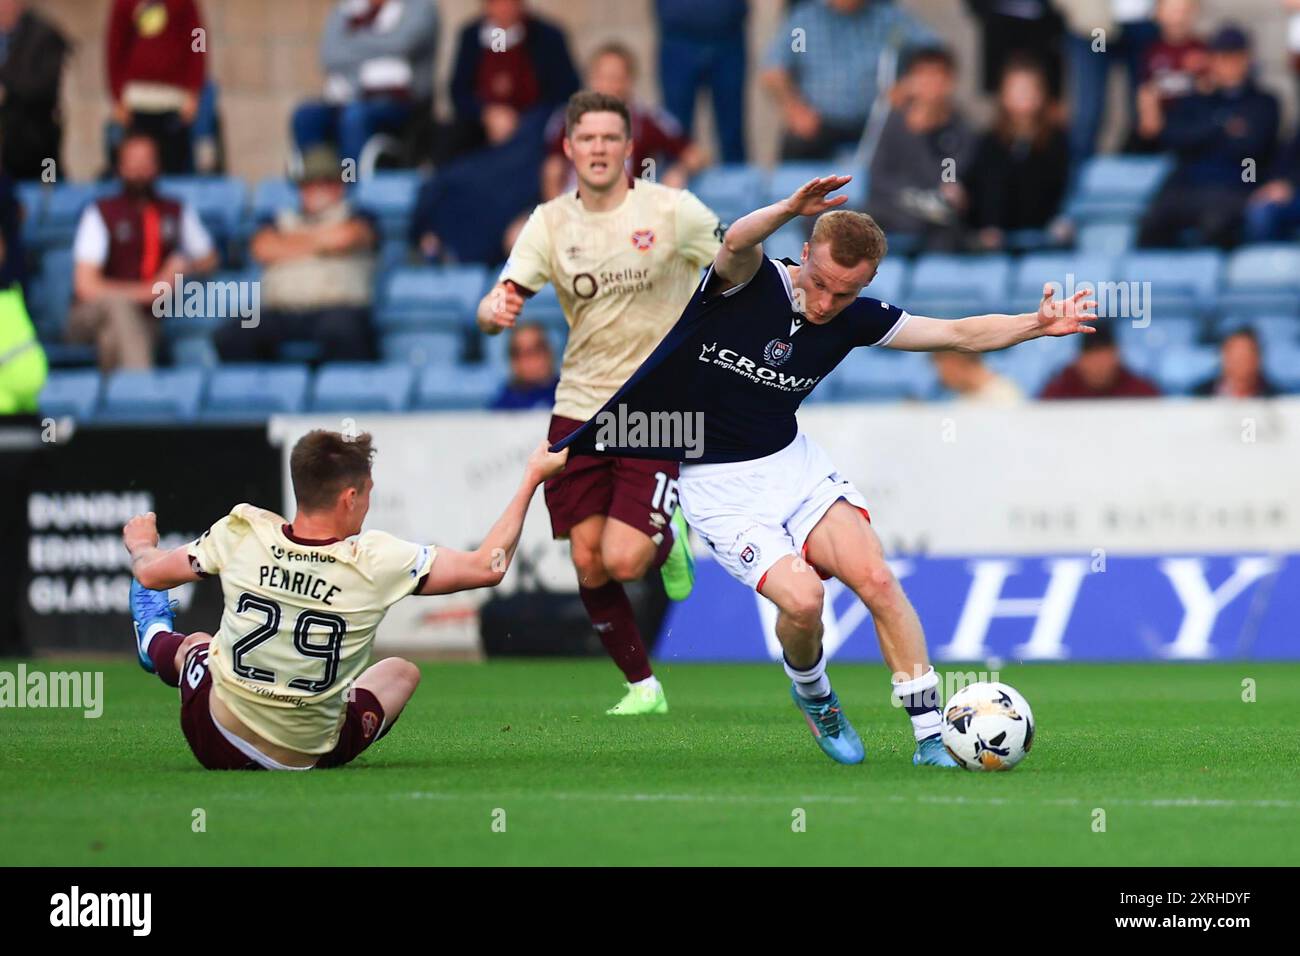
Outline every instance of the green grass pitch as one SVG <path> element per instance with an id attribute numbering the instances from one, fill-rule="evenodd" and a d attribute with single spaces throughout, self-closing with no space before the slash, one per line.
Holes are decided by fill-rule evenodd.
<path id="1" fill-rule="evenodd" d="M 869 750 L 865 766 L 839 767 L 820 754 L 793 705 L 776 665 L 658 665 L 673 711 L 665 717 L 607 718 L 602 711 L 618 697 L 617 672 L 604 660 L 425 665 L 423 684 L 392 734 L 348 768 L 304 774 L 208 773 L 198 768 L 179 733 L 176 694 L 129 663 L 45 662 L 47 670 L 105 668 L 105 711 L 98 720 L 67 710 L 0 710 L 0 865 L 509 864 L 858 864 L 1267 865 L 1300 863 L 1300 735 L 1295 731 L 1300 667 L 1292 664 L 1008 665 L 1000 673 L 1031 701 L 1039 727 L 1033 751 L 1013 773 L 979 774 L 911 766 L 912 739 L 906 716 L 889 705 L 884 667 L 832 665 L 834 684 Z M 1256 702 L 1242 701 L 1245 678 L 1255 681 Z M 206 814 L 206 832 L 192 832 L 195 809 Z M 803 810 L 804 832 L 795 832 L 796 810 Z M 1105 832 L 1093 829 L 1103 809 Z"/>

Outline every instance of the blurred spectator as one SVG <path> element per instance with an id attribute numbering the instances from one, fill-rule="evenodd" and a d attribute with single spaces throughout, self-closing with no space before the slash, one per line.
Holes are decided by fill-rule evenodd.
<path id="1" fill-rule="evenodd" d="M 42 16 L 30 10 L 24 0 L 0 0 L 0 165 L 14 178 L 24 180 L 40 178 L 46 160 L 58 161 L 61 152 L 62 124 L 59 108 L 60 84 L 64 62 L 71 46 L 58 29 Z"/>
<path id="2" fill-rule="evenodd" d="M 123 140 L 117 157 L 121 192 L 94 202 L 81 214 L 73 245 L 75 304 L 69 314 L 66 335 L 70 342 L 97 345 L 99 366 L 103 372 L 118 368 L 151 368 L 161 320 L 153 313 L 152 304 L 162 296 L 170 296 L 172 284 L 178 275 L 189 278 L 211 271 L 218 260 L 210 237 L 193 208 L 156 193 L 159 159 L 156 142 L 145 133 L 132 132 Z M 159 282 L 167 289 L 155 292 Z"/>
<path id="3" fill-rule="evenodd" d="M 1196 386 L 1192 394 L 1200 396 L 1217 396 L 1234 398 L 1273 397 L 1279 394 L 1278 390 L 1264 375 L 1261 369 L 1261 350 L 1258 338 L 1253 329 L 1245 327 L 1228 333 L 1220 343 L 1221 369 L 1219 375 Z"/>
<path id="4" fill-rule="evenodd" d="M 962 234 L 961 211 L 965 197 L 955 178 L 963 174 L 974 151 L 976 136 L 955 106 L 956 65 L 951 53 L 935 46 L 914 51 L 891 95 L 895 107 L 885 122 L 871 161 L 867 209 L 887 233 L 915 235 L 924 249 L 952 251 L 959 247 Z"/>
<path id="5" fill-rule="evenodd" d="M 1198 0 L 1159 0 L 1155 13 L 1155 22 L 1159 31 L 1158 37 L 1146 47 L 1139 59 L 1139 85 L 1136 95 L 1140 101 L 1148 97 L 1158 101 L 1159 111 L 1147 104 L 1140 108 L 1128 147 L 1130 151 L 1148 152 L 1160 149 L 1161 118 L 1175 102 L 1196 92 L 1202 75 L 1207 67 L 1207 47 L 1195 32 L 1200 9 Z"/>
<path id="6" fill-rule="evenodd" d="M 517 410 L 553 407 L 558 378 L 551 343 L 544 329 L 536 323 L 522 323 L 513 330 L 509 343 L 510 376 L 501 391 L 488 406 L 495 410 Z"/>
<path id="7" fill-rule="evenodd" d="M 0 416 L 36 412 L 38 398 L 47 376 L 46 358 L 27 311 L 21 286 L 16 283 L 5 283 L 0 289 Z M 7 259 L 7 246 L 0 241 L 0 265 Z"/>
<path id="8" fill-rule="evenodd" d="M 613 96 L 627 104 L 631 120 L 633 151 L 628 170 L 629 175 L 635 177 L 647 176 L 673 188 L 684 188 L 690 177 L 707 165 L 702 151 L 689 140 L 674 117 L 663 111 L 635 102 L 636 61 L 630 50 L 621 44 L 610 43 L 602 46 L 593 54 L 587 69 L 585 89 Z M 547 154 L 542 166 L 541 201 L 548 201 L 567 189 L 576 188 L 577 181 L 570 162 L 564 155 L 565 109 L 560 107 L 552 115 L 545 132 Z"/>
<path id="9" fill-rule="evenodd" d="M 961 401 L 996 406 L 1012 406 L 1024 403 L 1025 397 L 1018 385 L 1010 379 L 993 371 L 986 366 L 980 354 L 951 351 L 938 351 L 931 354 L 932 361 L 941 384 Z"/>
<path id="10" fill-rule="evenodd" d="M 1065 31 L 1062 18 L 1049 0 L 966 0 L 969 10 L 981 25 L 982 69 L 982 91 L 992 94 L 997 91 L 1008 62 L 1013 58 L 1032 57 L 1040 62 L 1048 79 L 1052 100 L 1061 95 L 1061 67 L 1063 42 Z"/>
<path id="11" fill-rule="evenodd" d="M 524 0 L 482 0 L 484 15 L 462 28 L 450 86 L 457 120 L 448 144 L 451 156 L 487 145 L 496 147 L 514 138 L 526 116 L 540 114 L 542 125 L 554 109 L 561 107 L 580 84 L 562 31 L 554 24 L 526 12 Z"/>
<path id="12" fill-rule="evenodd" d="M 1291 238 L 1300 226 L 1300 128 L 1270 167 L 1268 179 L 1250 195 L 1245 212 L 1245 238 L 1247 242 L 1281 241 Z"/>
<path id="13" fill-rule="evenodd" d="M 1115 61 L 1114 50 L 1118 35 L 1112 0 L 1053 0 L 1058 12 L 1064 20 L 1065 32 L 1063 38 L 1066 65 L 1068 73 L 1067 86 L 1069 109 L 1069 146 L 1071 162 L 1077 165 L 1094 155 L 1106 108 L 1111 67 Z"/>
<path id="14" fill-rule="evenodd" d="M 1040 397 L 1046 399 L 1120 398 L 1157 397 L 1160 393 L 1155 384 L 1131 371 L 1124 365 L 1110 324 L 1099 324 L 1096 332 L 1082 336 L 1080 355 L 1051 379 L 1044 388 Z"/>
<path id="15" fill-rule="evenodd" d="M 190 128 L 198 111 L 200 95 L 205 81 L 207 44 L 196 0 L 114 0 L 107 34 L 106 58 L 114 121 L 122 127 L 148 133 L 158 142 L 162 171 L 168 174 L 189 174 L 194 167 Z"/>
<path id="16" fill-rule="evenodd" d="M 1266 168 L 1275 147 L 1279 121 L 1278 100 L 1257 87 L 1253 79 L 1251 54 L 1247 35 L 1234 25 L 1222 28 L 1210 43 L 1206 76 L 1209 90 L 1175 100 L 1166 111 L 1151 91 L 1140 96 L 1141 127 L 1155 129 L 1160 147 L 1176 152 L 1175 167 L 1142 219 L 1138 244 L 1145 246 L 1177 246 L 1185 240 L 1227 246 L 1236 242 L 1246 201 L 1255 180 L 1246 176 L 1247 168 Z"/>
<path id="17" fill-rule="evenodd" d="M 23 283 L 26 279 L 25 248 L 22 238 L 22 225 L 24 217 L 30 213 L 19 204 L 13 181 L 7 173 L 0 169 L 0 239 L 6 254 L 0 257 L 0 290 L 14 283 Z"/>
<path id="18" fill-rule="evenodd" d="M 339 156 L 328 146 L 317 146 L 305 153 L 298 181 L 299 207 L 281 209 L 255 233 L 250 244 L 251 257 L 264 268 L 260 280 L 260 318 L 249 328 L 239 319 L 230 320 L 216 335 L 216 348 L 224 361 L 274 361 L 285 342 L 315 342 L 321 361 L 365 361 L 375 356 L 370 317 L 375 258 L 376 232 L 370 220 L 355 210 L 346 199 Z"/>
<path id="19" fill-rule="evenodd" d="M 1297 83 L 1297 89 L 1300 89 L 1300 0 L 1281 0 L 1282 7 L 1287 12 L 1286 45 L 1291 68 Z"/>
<path id="20" fill-rule="evenodd" d="M 433 0 L 339 0 L 329 14 L 320 48 L 321 65 L 326 77 L 323 101 L 304 104 L 295 111 L 291 124 L 297 148 L 304 151 L 321 144 L 334 145 L 345 159 L 357 161 L 367 140 L 377 132 L 400 133 L 418 105 L 432 110 L 434 58 L 438 33 L 438 12 Z"/>
<path id="21" fill-rule="evenodd" d="M 1044 73 L 1036 60 L 1013 58 L 1009 60 L 998 94 L 997 114 L 993 128 L 982 137 L 964 185 L 969 197 L 969 218 L 981 249 L 992 250 L 1004 248 L 1009 231 L 1048 229 L 1058 215 L 1067 187 L 1069 168 L 1068 146 L 1065 134 L 1056 123 Z"/>
<path id="22" fill-rule="evenodd" d="M 742 164 L 746 158 L 744 127 L 747 0 L 713 0 L 703 4 L 696 0 L 655 0 L 659 31 L 659 77 L 664 106 L 681 124 L 687 137 L 692 137 L 697 94 L 701 86 L 709 86 L 722 163 Z"/>
<path id="23" fill-rule="evenodd" d="M 759 80 L 781 109 L 784 132 L 781 149 L 782 160 L 824 160 L 858 143 L 873 103 L 882 91 L 878 88 L 881 60 L 896 55 L 905 47 L 938 45 L 938 37 L 927 27 L 893 3 L 876 0 L 807 0 L 792 9 L 770 43 Z"/>

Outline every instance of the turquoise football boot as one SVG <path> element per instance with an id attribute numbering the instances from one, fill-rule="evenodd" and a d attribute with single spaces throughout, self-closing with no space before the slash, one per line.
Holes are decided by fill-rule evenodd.
<path id="1" fill-rule="evenodd" d="M 791 688 L 792 699 L 803 715 L 819 747 L 834 761 L 844 764 L 856 764 L 865 760 L 865 749 L 858 735 L 842 712 L 837 696 L 833 690 L 827 698 L 812 700 L 802 698 L 792 681 Z"/>
<path id="2" fill-rule="evenodd" d="M 955 760 L 948 752 L 942 741 L 941 736 L 935 735 L 919 742 L 913 757 L 913 764 L 917 766 L 935 766 L 955 768 L 959 766 Z"/>
<path id="3" fill-rule="evenodd" d="M 169 601 L 168 592 L 147 589 L 132 577 L 130 586 L 129 601 L 137 647 L 138 659 L 143 669 L 150 673 L 155 673 L 155 666 L 143 648 L 143 638 L 153 624 L 161 622 L 169 632 L 174 630 L 174 615 L 175 605 Z"/>

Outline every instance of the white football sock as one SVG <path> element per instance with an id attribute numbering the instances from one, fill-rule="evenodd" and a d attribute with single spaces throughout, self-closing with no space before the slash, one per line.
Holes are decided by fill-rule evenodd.
<path id="1" fill-rule="evenodd" d="M 941 720 L 939 710 L 938 676 L 932 666 L 926 674 L 908 681 L 892 684 L 892 692 L 902 703 L 909 715 L 913 727 L 916 740 L 921 741 L 939 734 L 941 730 Z"/>
<path id="2" fill-rule="evenodd" d="M 644 688 L 652 690 L 658 690 L 660 685 L 656 677 L 652 675 L 640 681 L 631 683 L 630 686 L 634 688 Z"/>
<path id="3" fill-rule="evenodd" d="M 803 699 L 817 699 L 827 697 L 831 692 L 831 686 L 826 673 L 826 665 L 824 650 L 819 653 L 818 661 L 807 670 L 796 669 L 783 655 L 783 663 L 786 675 L 791 678 L 798 693 Z"/>

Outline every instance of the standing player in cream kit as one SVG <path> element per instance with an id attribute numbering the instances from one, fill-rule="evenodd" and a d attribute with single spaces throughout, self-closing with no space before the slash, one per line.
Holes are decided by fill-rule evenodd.
<path id="1" fill-rule="evenodd" d="M 627 106 L 615 97 L 588 91 L 574 94 L 567 107 L 564 152 L 574 165 L 579 187 L 537 207 L 521 231 L 498 282 L 481 301 L 477 314 L 479 329 L 490 335 L 514 326 L 527 298 L 552 282 L 570 327 L 548 439 L 557 442 L 595 414 L 657 346 L 693 295 L 701 269 L 714 259 L 724 231 L 717 217 L 691 193 L 630 176 L 626 166 L 633 150 Z M 607 713 L 627 715 L 667 712 L 665 693 L 654 675 L 623 584 L 659 567 L 670 599 L 683 600 L 691 591 L 694 571 L 684 521 L 676 505 L 679 464 L 673 460 L 574 455 L 563 472 L 545 483 L 545 496 L 555 538 L 569 540 L 583 604 L 606 649 L 625 675 L 628 693 Z"/>
<path id="2" fill-rule="evenodd" d="M 391 657 L 368 667 L 375 631 L 390 606 L 410 594 L 432 595 L 497 585 L 504 575 L 516 548 L 528 506 L 538 485 L 563 467 L 567 453 L 550 454 L 542 444 L 528 460 L 522 484 L 477 551 L 464 552 L 407 542 L 381 531 L 361 531 L 371 501 L 373 447 L 368 433 L 351 438 L 319 429 L 300 438 L 290 456 L 290 473 L 298 510 L 293 522 L 250 504 L 239 504 L 194 542 L 168 551 L 161 551 L 154 513 L 132 517 L 122 531 L 133 569 L 130 602 L 141 665 L 171 687 L 180 686 L 182 730 L 196 758 L 207 769 L 303 770 L 345 765 L 390 730 L 418 685 L 420 671 L 409 661 Z M 166 589 L 219 574 L 224 596 L 224 609 L 217 635 L 176 633 Z"/>

